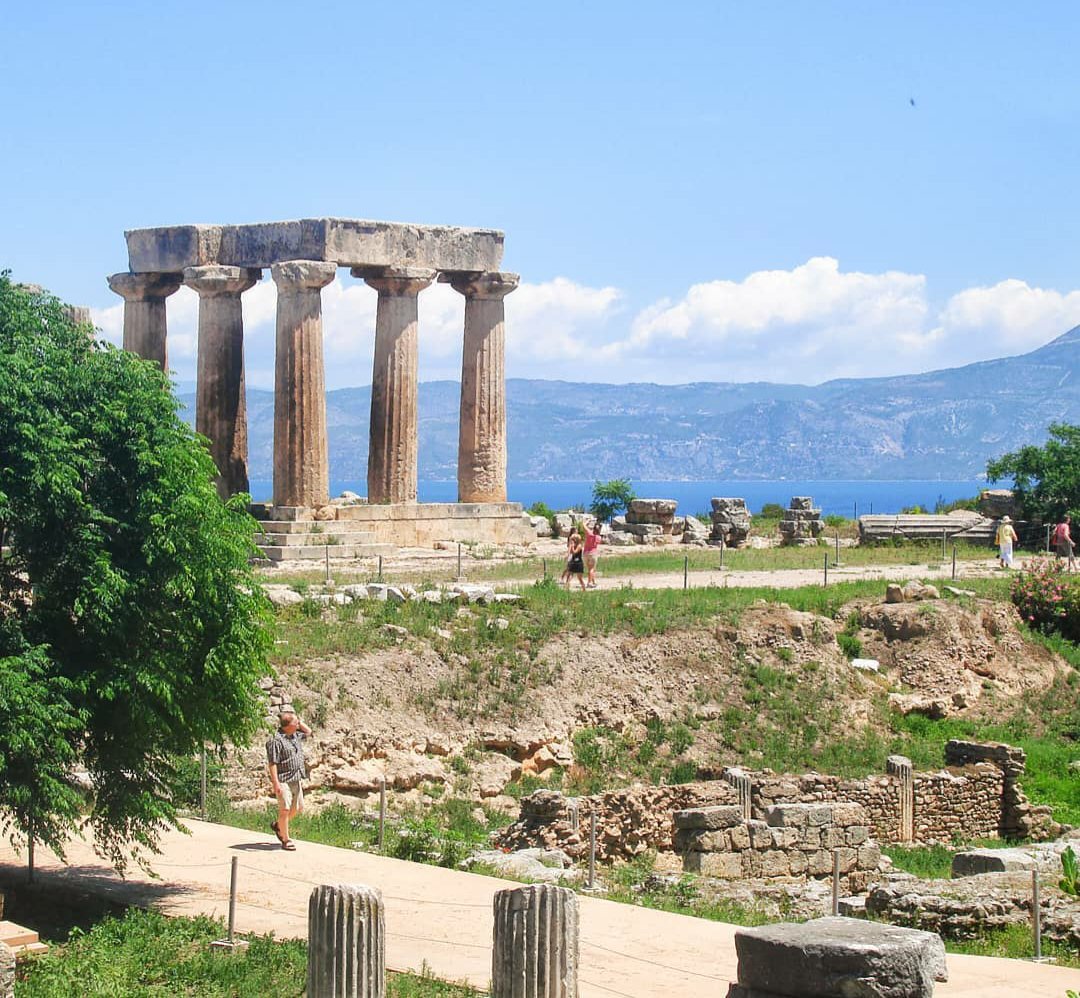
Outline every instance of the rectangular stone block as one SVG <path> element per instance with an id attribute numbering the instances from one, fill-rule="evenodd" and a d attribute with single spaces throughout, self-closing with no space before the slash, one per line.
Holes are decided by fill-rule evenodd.
<path id="1" fill-rule="evenodd" d="M 724 879 L 740 879 L 746 875 L 741 856 L 750 854 L 728 852 L 724 853 L 688 852 L 683 855 L 683 871 Z"/>
<path id="2" fill-rule="evenodd" d="M 749 828 L 745 824 L 741 824 L 728 830 L 728 834 L 732 850 L 742 850 L 749 849 L 751 844 Z"/>
<path id="3" fill-rule="evenodd" d="M 869 837 L 869 828 L 865 826 L 851 826 L 846 829 L 846 842 L 848 845 L 857 846 L 867 841 Z"/>
<path id="4" fill-rule="evenodd" d="M 300 259 L 333 262 L 342 267 L 361 266 L 426 268 L 449 272 L 498 271 L 502 262 L 504 235 L 498 230 L 412 224 L 353 219 L 321 218 L 238 225 L 180 225 L 131 230 L 125 233 L 132 273 L 180 272 L 186 267 L 217 263 L 242 267 L 267 269 L 274 263 Z"/>
<path id="5" fill-rule="evenodd" d="M 718 805 L 714 806 L 678 810 L 674 814 L 674 824 L 676 829 L 703 829 L 707 830 L 732 828 L 743 823 L 742 809 L 736 805 Z"/>
<path id="6" fill-rule="evenodd" d="M 791 874 L 790 864 L 787 853 L 781 850 L 768 850 L 761 854 L 761 875 L 765 877 L 785 877 Z"/>
<path id="7" fill-rule="evenodd" d="M 824 850 L 819 850 L 814 852 L 807 854 L 807 871 L 810 876 L 819 877 L 832 874 L 832 854 Z"/>
<path id="8" fill-rule="evenodd" d="M 796 850 L 791 850 L 788 855 L 790 871 L 793 876 L 801 876 L 807 873 L 808 866 L 808 857 L 806 853 Z"/>
<path id="9" fill-rule="evenodd" d="M 821 847 L 828 849 L 832 849 L 847 845 L 845 829 L 833 826 L 831 827 L 826 827 L 821 830 Z"/>
<path id="10" fill-rule="evenodd" d="M 1036 869 L 1036 862 L 1030 854 L 1018 849 L 970 849 L 955 854 L 952 863 L 952 876 L 956 878 L 991 872 L 1026 871 Z"/>
<path id="11" fill-rule="evenodd" d="M 874 843 L 868 843 L 861 846 L 857 849 L 857 865 L 860 870 L 869 871 L 876 870 L 880 864 L 881 856 L 881 852 L 879 846 Z"/>
<path id="12" fill-rule="evenodd" d="M 738 960 L 738 985 L 751 995 L 756 991 L 794 998 L 850 998 L 855 995 L 873 995 L 877 998 L 932 998 L 935 981 L 947 980 L 944 945 L 939 937 L 932 933 L 855 919 L 830 917 L 799 924 L 785 923 L 735 931 Z"/>
<path id="13" fill-rule="evenodd" d="M 858 803 L 843 801 L 827 805 L 831 811 L 832 818 L 831 823 L 835 825 L 845 826 L 858 825 L 869 825 L 869 817 L 864 807 Z"/>
<path id="14" fill-rule="evenodd" d="M 777 804 L 766 809 L 766 822 L 772 827 L 782 827 L 805 828 L 808 822 L 808 811 L 811 805 L 801 804 Z"/>
<path id="15" fill-rule="evenodd" d="M 751 847 L 755 849 L 763 849 L 772 846 L 772 833 L 770 828 L 762 822 L 756 820 L 752 820 L 745 823 L 749 831 Z"/>
<path id="16" fill-rule="evenodd" d="M 855 869 L 858 859 L 858 855 L 855 849 L 848 847 L 845 847 L 834 850 L 839 859 L 839 868 L 841 873 L 848 873 Z"/>

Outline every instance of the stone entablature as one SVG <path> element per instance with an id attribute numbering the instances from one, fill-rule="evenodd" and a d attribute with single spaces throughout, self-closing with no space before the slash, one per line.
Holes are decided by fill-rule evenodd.
<path id="1" fill-rule="evenodd" d="M 499 270 L 503 254 L 504 234 L 499 230 L 336 218 L 319 218 L 236 225 L 182 225 L 136 229 L 125 232 L 131 273 L 181 273 L 185 268 L 219 264 L 237 267 L 267 269 L 276 263 L 299 260 L 332 262 L 339 267 L 413 267 L 447 271 L 483 272 Z"/>
<path id="2" fill-rule="evenodd" d="M 280 507 L 321 508 L 330 502 L 321 291 L 343 266 L 378 292 L 367 477 L 370 502 L 412 505 L 417 501 L 418 438 L 418 295 L 436 279 L 448 283 L 465 298 L 458 476 L 460 502 L 501 504 L 506 502 L 505 297 L 518 287 L 519 275 L 500 271 L 504 235 L 496 230 L 417 225 L 353 219 L 321 218 L 245 225 L 182 225 L 127 231 L 130 272 L 110 276 L 109 287 L 125 299 L 124 347 L 168 369 L 166 300 L 183 282 L 200 294 L 196 424 L 209 438 L 219 473 L 218 490 L 226 497 L 247 488 L 247 448 L 241 296 L 269 267 L 278 292 L 276 334 L 273 504 Z"/>

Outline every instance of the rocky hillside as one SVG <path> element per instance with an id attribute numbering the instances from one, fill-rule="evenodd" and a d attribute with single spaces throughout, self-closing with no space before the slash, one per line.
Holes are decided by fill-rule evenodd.
<path id="1" fill-rule="evenodd" d="M 983 473 L 988 459 L 1027 444 L 1042 442 L 1051 421 L 1080 422 L 1080 326 L 1030 354 L 906 377 L 836 380 L 814 387 L 769 384 L 605 385 L 511 379 L 508 384 L 509 474 L 514 479 L 535 480 L 629 477 L 640 480 L 695 479 L 892 479 L 973 478 Z M 420 386 L 420 478 L 453 480 L 456 476 L 458 383 L 436 382 Z M 370 389 L 353 387 L 328 394 L 331 470 L 335 477 L 364 479 L 366 466 Z M 273 393 L 254 390 L 248 393 L 252 478 L 271 478 Z M 180 391 L 190 413 L 193 393 Z"/>
<path id="2" fill-rule="evenodd" d="M 500 798 L 511 779 L 560 767 L 573 773 L 590 769 L 658 783 L 684 780 L 728 764 L 803 769 L 847 743 L 861 745 L 854 769 L 876 751 L 885 762 L 888 708 L 932 716 L 995 717 L 1050 687 L 1067 666 L 1053 654 L 1022 636 L 1012 604 L 980 599 L 947 599 L 895 604 L 862 599 L 826 616 L 764 601 L 679 621 L 668 617 L 680 594 L 649 593 L 645 603 L 617 593 L 599 627 L 553 617 L 542 593 L 516 604 L 388 607 L 386 603 L 326 609 L 322 621 L 296 608 L 283 610 L 278 677 L 269 695 L 298 703 L 315 730 L 313 784 L 349 796 L 375 791 L 382 776 L 402 796 L 445 785 L 474 799 Z M 260 751 L 255 749 L 231 771 L 234 798 L 258 797 L 264 790 Z M 881 664 L 880 674 L 854 669 L 847 655 L 856 647 Z M 321 642 L 322 654 L 307 652 Z"/>

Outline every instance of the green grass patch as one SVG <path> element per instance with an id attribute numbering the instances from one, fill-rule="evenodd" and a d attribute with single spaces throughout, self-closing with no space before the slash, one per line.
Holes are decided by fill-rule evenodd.
<path id="1" fill-rule="evenodd" d="M 1033 938 L 1031 928 L 1026 924 L 1017 924 L 979 936 L 974 939 L 961 941 L 945 940 L 947 952 L 1014 959 L 1030 959 L 1033 955 Z M 1080 968 L 1080 950 L 1066 944 L 1058 943 L 1044 938 L 1042 942 L 1042 952 L 1044 956 L 1053 957 L 1059 966 Z"/>
<path id="2" fill-rule="evenodd" d="M 242 936 L 251 943 L 247 951 L 228 954 L 210 951 L 209 942 L 225 937 L 225 923 L 211 918 L 168 918 L 156 912 L 131 909 L 120 918 L 106 917 L 87 932 L 74 929 L 67 943 L 53 948 L 47 955 L 29 960 L 19 968 L 18 988 L 19 998 L 171 998 L 177 994 L 197 998 L 260 998 L 269 995 L 300 998 L 306 986 L 307 947 L 301 940 L 277 941 L 271 936 Z M 428 974 L 418 976 L 389 973 L 387 994 L 393 998 L 480 998 L 480 991 L 436 980 Z"/>
<path id="3" fill-rule="evenodd" d="M 477 805 L 463 798 L 445 798 L 432 801 L 423 807 L 415 806 L 403 813 L 388 814 L 383 853 L 396 858 L 454 868 L 475 849 L 485 847 L 491 832 L 507 824 L 510 820 L 500 812 L 483 808 L 484 821 L 475 816 Z M 360 848 L 376 852 L 378 845 L 378 814 L 363 812 L 335 803 L 316 814 L 301 814 L 290 822 L 290 834 L 293 839 L 344 848 Z M 276 810 L 269 803 L 264 811 L 240 810 L 225 806 L 212 815 L 212 819 L 228 825 L 253 831 L 268 832 L 270 824 L 276 817 Z"/>

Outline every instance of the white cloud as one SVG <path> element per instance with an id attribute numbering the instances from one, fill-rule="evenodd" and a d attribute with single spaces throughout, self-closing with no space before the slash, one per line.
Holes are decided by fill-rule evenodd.
<path id="1" fill-rule="evenodd" d="M 833 257 L 816 257 L 790 270 L 757 271 L 740 280 L 721 279 L 691 286 L 680 298 L 660 300 L 631 314 L 616 287 L 589 287 L 562 276 L 540 283 L 525 282 L 507 300 L 507 369 L 509 376 L 619 382 L 646 380 L 673 383 L 706 380 L 816 383 L 830 378 L 901 374 L 957 365 L 1033 349 L 1080 322 L 1080 292 L 1037 288 L 1017 279 L 959 291 L 936 310 L 928 299 L 926 276 L 896 271 L 877 273 L 845 272 Z M 338 279 L 322 290 L 328 387 L 334 388 L 370 383 L 377 294 L 362 282 Z M 446 284 L 434 284 L 419 297 L 421 379 L 459 378 L 464 299 Z M 243 295 L 248 382 L 267 389 L 273 385 L 276 288 L 268 278 Z M 184 287 L 168 301 L 170 363 L 181 382 L 195 379 L 198 298 Z M 94 311 L 94 320 L 113 343 L 121 341 L 123 305 L 119 303 Z"/>
<path id="2" fill-rule="evenodd" d="M 1063 293 L 1050 289 L 1037 288 L 1017 279 L 1009 279 L 989 287 L 968 288 L 952 296 L 938 315 L 939 326 L 934 334 L 944 341 L 943 356 L 960 358 L 959 363 L 1026 352 L 1037 347 L 1080 323 L 1080 290 Z"/>

